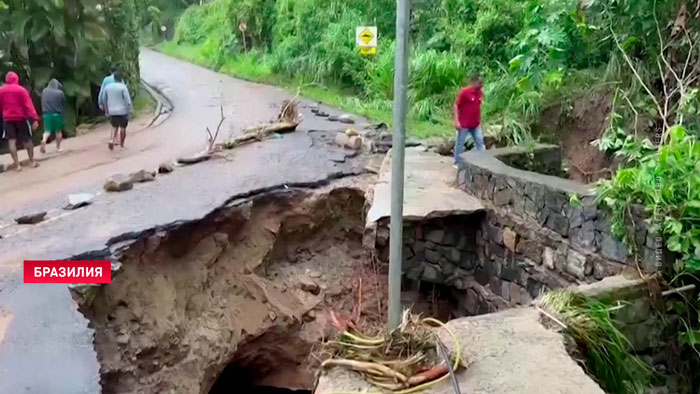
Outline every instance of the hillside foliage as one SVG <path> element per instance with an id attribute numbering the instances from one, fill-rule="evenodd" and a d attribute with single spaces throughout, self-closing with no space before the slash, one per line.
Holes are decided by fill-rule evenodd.
<path id="1" fill-rule="evenodd" d="M 139 78 L 138 57 L 138 33 L 134 0 L 35 0 L 31 1 L 17 0 L 0 0 L 0 72 L 15 71 L 19 73 L 22 82 L 37 97 L 52 77 L 60 80 L 69 99 L 69 118 L 74 118 L 78 110 L 83 109 L 89 112 L 93 107 L 90 102 L 93 97 L 93 89 L 108 71 L 111 62 L 120 65 L 131 84 L 137 87 Z"/>
<path id="2" fill-rule="evenodd" d="M 411 56 L 409 96 L 413 119 L 449 126 L 451 105 L 458 88 L 467 82 L 468 75 L 477 71 L 486 77 L 484 115 L 492 134 L 499 134 L 512 143 L 519 143 L 530 138 L 531 127 L 547 106 L 592 90 L 613 91 L 624 88 L 635 107 L 648 105 L 649 99 L 637 94 L 637 82 L 631 79 L 624 57 L 643 66 L 640 75 L 655 93 L 661 95 L 654 56 L 674 33 L 674 21 L 682 5 L 690 13 L 697 9 L 695 2 L 682 0 L 658 2 L 651 0 L 425 0 L 413 2 L 411 25 L 412 52 Z M 395 1 L 339 0 L 213 0 L 190 7 L 179 20 L 176 31 L 176 42 L 183 46 L 192 46 L 212 67 L 221 68 L 233 59 L 254 58 L 252 62 L 274 74 L 315 84 L 342 88 L 360 98 L 363 105 L 386 110 L 391 108 L 393 80 L 393 38 L 395 27 Z M 377 25 L 379 30 L 379 54 L 373 58 L 363 58 L 356 53 L 354 33 L 357 25 Z M 654 16 L 659 22 L 660 34 L 655 33 Z M 242 22 L 248 27 L 244 33 L 238 29 Z M 698 38 L 689 34 L 688 40 Z M 619 50 L 617 40 L 625 52 Z"/>

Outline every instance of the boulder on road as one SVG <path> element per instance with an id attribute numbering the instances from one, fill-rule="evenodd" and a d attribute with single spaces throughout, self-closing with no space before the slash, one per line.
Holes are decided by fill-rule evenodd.
<path id="1" fill-rule="evenodd" d="M 129 190 L 133 188 L 133 183 L 130 179 L 130 177 L 123 174 L 118 174 L 111 177 L 106 181 L 104 185 L 104 189 L 108 192 L 120 192 Z"/>
<path id="2" fill-rule="evenodd" d="M 155 180 L 155 172 L 148 171 L 144 170 L 140 170 L 138 171 L 133 173 L 129 175 L 129 179 L 131 183 L 135 183 L 150 182 Z"/>
<path id="3" fill-rule="evenodd" d="M 36 224 L 44 220 L 47 213 L 47 212 L 44 211 L 31 214 L 24 215 L 17 218 L 15 220 L 17 224 Z"/>

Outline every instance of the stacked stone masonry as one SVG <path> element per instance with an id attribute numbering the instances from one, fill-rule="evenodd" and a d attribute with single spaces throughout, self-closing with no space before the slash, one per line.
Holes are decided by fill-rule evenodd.
<path id="1" fill-rule="evenodd" d="M 406 222 L 404 226 L 403 259 L 403 271 L 405 279 L 415 282 L 424 282 L 451 287 L 453 298 L 458 301 L 459 308 L 453 313 L 458 316 L 474 315 L 494 312 L 511 306 L 509 300 L 500 296 L 500 288 L 497 293 L 490 289 L 488 281 L 477 281 L 476 272 L 483 272 L 481 254 L 482 242 L 477 238 L 481 231 L 479 226 L 484 217 L 481 213 L 471 215 L 458 215 L 421 221 Z M 389 229 L 387 220 L 378 223 L 375 247 L 380 261 L 388 265 L 389 259 Z M 522 301 L 529 301 L 529 298 L 522 297 Z M 513 300 L 518 300 L 517 295 Z"/>
<path id="2" fill-rule="evenodd" d="M 498 160 L 502 154 L 510 163 L 541 163 L 534 168 L 549 173 L 555 173 L 561 166 L 561 156 L 558 146 L 536 146 L 534 152 L 519 148 L 496 149 L 485 152 L 469 152 L 463 155 L 458 177 L 459 188 L 481 199 L 487 209 L 485 213 L 404 222 L 403 257 L 403 274 L 408 280 L 427 282 L 451 287 L 460 307 L 456 315 L 474 315 L 492 312 L 513 306 L 526 305 L 545 291 L 594 282 L 620 273 L 625 268 L 636 264 L 633 256 L 629 256 L 626 246 L 611 234 L 609 213 L 595 205 L 590 187 L 571 180 L 514 168 Z M 642 211 L 637 211 L 633 225 L 640 250 L 640 262 L 647 271 L 656 271 L 655 237 L 647 232 Z M 388 218 L 377 222 L 374 248 L 380 262 L 389 263 L 389 233 Z M 578 196 L 582 204 L 570 204 L 571 195 Z M 526 155 L 527 159 L 519 159 L 517 155 Z"/>
<path id="3" fill-rule="evenodd" d="M 489 209 L 489 223 L 500 228 L 506 227 L 516 232 L 515 243 L 526 243 L 519 248 L 529 252 L 527 258 L 539 264 L 540 257 L 533 259 L 533 254 L 547 259 L 545 266 L 581 281 L 591 281 L 619 273 L 625 265 L 636 265 L 635 256 L 629 256 L 627 247 L 611 233 L 610 216 L 607 210 L 596 206 L 590 185 L 585 185 L 571 180 L 514 168 L 499 160 L 504 152 L 511 162 L 519 149 L 522 155 L 531 155 L 530 151 L 523 148 L 496 149 L 486 152 L 469 152 L 463 155 L 458 176 L 459 188 L 482 199 Z M 627 227 L 633 229 L 640 263 L 649 273 L 658 270 L 657 245 L 656 236 L 647 231 L 643 209 L 635 209 L 633 213 L 634 219 Z M 535 147 L 536 157 L 558 157 L 559 147 L 544 145 Z M 574 195 L 579 198 L 580 204 L 570 202 Z M 556 167 L 550 158 L 548 168 Z"/>

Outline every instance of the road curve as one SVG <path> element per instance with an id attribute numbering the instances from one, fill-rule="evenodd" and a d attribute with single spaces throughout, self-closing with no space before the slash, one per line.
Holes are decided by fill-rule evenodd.
<path id="1" fill-rule="evenodd" d="M 269 189 L 320 184 L 337 177 L 359 173 L 364 166 L 364 157 L 351 157 L 328 143 L 335 131 L 344 129 L 341 125 L 317 118 L 305 111 L 305 120 L 296 133 L 235 149 L 227 160 L 217 160 L 181 168 L 148 184 L 138 185 L 130 192 L 98 196 L 92 205 L 38 225 L 24 227 L 0 239 L 0 394 L 40 393 L 45 394 L 90 394 L 99 392 L 98 374 L 99 368 L 92 345 L 92 333 L 83 317 L 78 313 L 65 285 L 30 285 L 22 283 L 21 267 L 23 259 L 66 259 L 77 256 L 109 256 L 110 245 L 156 228 L 166 227 L 174 222 L 198 219 L 237 196 L 245 196 Z M 106 175 L 112 172 L 126 172 L 143 168 L 153 168 L 160 162 L 184 152 L 200 149 L 205 143 L 205 126 L 214 127 L 218 121 L 220 87 L 223 87 L 227 117 L 225 133 L 274 117 L 281 99 L 290 98 L 289 94 L 277 88 L 240 81 L 145 49 L 141 56 L 143 78 L 161 90 L 172 100 L 175 109 L 170 119 L 155 129 L 136 134 L 128 141 L 131 151 L 121 157 L 100 162 L 100 155 L 85 157 L 85 168 L 46 183 L 25 185 L 19 190 L 25 194 L 40 193 L 27 198 L 23 209 L 29 206 L 58 207 L 69 191 L 98 191 Z M 1 196 L 0 200 L 11 200 L 18 197 L 10 192 Z M 318 133 L 307 133 L 311 129 L 322 131 Z M 331 114 L 339 113 L 327 107 Z"/>

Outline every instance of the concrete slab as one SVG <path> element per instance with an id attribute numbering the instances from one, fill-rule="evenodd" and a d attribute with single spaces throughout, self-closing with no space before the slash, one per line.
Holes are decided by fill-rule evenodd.
<path id="1" fill-rule="evenodd" d="M 456 171 L 452 166 L 452 158 L 424 151 L 422 147 L 406 149 L 405 160 L 405 180 L 403 216 L 405 220 L 417 220 L 483 211 L 484 207 L 478 199 L 463 192 L 456 187 Z M 391 151 L 386 156 L 381 168 L 378 182 L 375 187 L 373 203 L 367 217 L 367 223 L 371 224 L 383 218 L 390 216 L 391 203 Z"/>
<path id="2" fill-rule="evenodd" d="M 457 379 L 462 393 L 477 394 L 603 394 L 604 392 L 567 353 L 561 335 L 546 328 L 539 323 L 539 313 L 530 307 L 490 314 L 453 320 L 447 324 L 458 338 L 462 352 L 469 363 L 469 367 L 457 373 Z M 337 367 L 323 374 L 316 389 L 315 394 L 327 394 L 343 392 L 374 393 L 380 392 L 368 384 L 357 374 Z M 451 385 L 446 381 L 422 392 L 433 394 L 453 394 Z M 444 331 L 441 336 L 450 350 L 455 348 L 453 341 Z"/>

